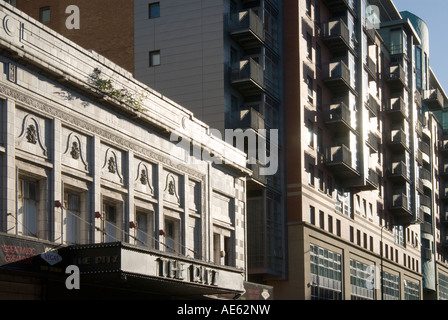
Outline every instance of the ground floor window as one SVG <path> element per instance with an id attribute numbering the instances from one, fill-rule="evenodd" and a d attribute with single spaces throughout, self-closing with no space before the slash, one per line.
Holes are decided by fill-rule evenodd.
<path id="1" fill-rule="evenodd" d="M 400 293 L 399 280 L 398 276 L 385 272 L 383 272 L 382 282 L 383 284 L 383 292 L 382 299 L 385 300 L 399 300 L 400 298 Z"/>
<path id="2" fill-rule="evenodd" d="M 311 300 L 342 300 L 342 280 L 341 255 L 321 247 L 311 244 L 310 247 L 311 281 Z"/>
<path id="3" fill-rule="evenodd" d="M 404 288 L 405 300 L 420 300 L 420 287 L 418 283 L 413 282 L 406 280 L 404 282 Z"/>
<path id="4" fill-rule="evenodd" d="M 448 300 L 448 277 L 440 273 L 439 274 L 439 297 L 437 297 L 441 300 Z"/>
<path id="5" fill-rule="evenodd" d="M 374 300 L 374 285 L 368 285 L 368 282 L 372 276 L 371 267 L 365 264 L 355 260 L 351 259 L 350 262 L 350 271 L 351 293 L 351 300 Z"/>

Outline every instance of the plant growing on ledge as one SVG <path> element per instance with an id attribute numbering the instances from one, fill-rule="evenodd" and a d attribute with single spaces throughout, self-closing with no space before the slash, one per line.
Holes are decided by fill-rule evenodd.
<path id="1" fill-rule="evenodd" d="M 101 78 L 101 69 L 95 68 L 91 77 L 91 83 L 102 93 L 110 97 L 118 100 L 123 103 L 130 105 L 134 109 L 142 112 L 145 110 L 143 106 L 143 99 L 146 97 L 140 93 L 135 94 L 131 93 L 128 89 L 116 89 L 113 85 L 111 79 L 105 79 Z"/>

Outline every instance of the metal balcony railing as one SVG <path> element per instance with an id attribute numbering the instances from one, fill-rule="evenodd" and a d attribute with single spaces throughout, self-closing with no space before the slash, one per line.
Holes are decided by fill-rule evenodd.
<path id="1" fill-rule="evenodd" d="M 378 152 L 380 145 L 380 137 L 376 134 L 373 132 L 369 132 L 367 137 L 367 141 L 368 145 L 372 150 L 374 152 Z"/>
<path id="2" fill-rule="evenodd" d="M 428 208 L 431 208 L 432 207 L 431 202 L 431 198 L 428 196 L 424 195 L 420 195 L 420 205 L 424 206 Z"/>
<path id="3" fill-rule="evenodd" d="M 401 96 L 399 97 L 390 98 L 386 107 L 386 111 L 393 116 L 401 118 L 406 117 L 407 117 L 406 106 L 404 99 Z"/>
<path id="4" fill-rule="evenodd" d="M 371 76 L 372 80 L 376 79 L 377 75 L 376 64 L 369 56 L 367 56 L 365 64 L 367 70 L 369 75 Z"/>
<path id="5" fill-rule="evenodd" d="M 323 110 L 325 123 L 330 127 L 334 128 L 337 131 L 346 131 L 351 129 L 351 114 L 349 108 L 342 102 L 337 104 L 325 105 Z"/>
<path id="6" fill-rule="evenodd" d="M 232 116 L 232 126 L 231 124 L 232 129 L 246 129 L 250 128 L 256 131 L 261 129 L 265 129 L 265 120 L 263 115 L 258 112 L 253 108 L 251 108 L 246 110 L 242 110 L 234 113 Z"/>
<path id="7" fill-rule="evenodd" d="M 263 44 L 264 36 L 264 28 L 262 19 L 252 10 L 246 10 L 233 15 L 230 21 L 230 32 L 233 39 L 239 43 L 243 47 L 247 49 L 249 48 L 258 47 Z"/>
<path id="8" fill-rule="evenodd" d="M 264 89 L 264 72 L 262 67 L 252 59 L 246 59 L 232 65 L 231 72 L 231 79 L 232 83 L 236 88 L 238 90 L 244 94 L 261 93 Z"/>
<path id="9" fill-rule="evenodd" d="M 330 50 L 334 53 L 342 53 L 346 51 L 350 46 L 350 36 L 349 29 L 345 23 L 342 19 L 336 19 L 338 20 L 333 20 L 322 24 L 321 35 L 322 33 L 322 39 Z"/>
<path id="10" fill-rule="evenodd" d="M 387 75 L 387 80 L 391 86 L 395 89 L 402 88 L 407 86 L 407 81 L 405 72 L 402 66 L 400 65 L 393 65 L 389 67 L 389 72 Z"/>
<path id="11" fill-rule="evenodd" d="M 437 88 L 435 89 L 428 90 L 424 92 L 424 100 L 423 100 L 426 106 L 432 111 L 439 110 L 443 109 L 444 105 L 444 98 L 441 91 Z"/>
<path id="12" fill-rule="evenodd" d="M 366 102 L 366 106 L 373 116 L 376 117 L 378 114 L 380 109 L 380 105 L 376 99 L 375 97 L 370 94 Z"/>
<path id="13" fill-rule="evenodd" d="M 324 75 L 324 80 L 328 87 L 335 92 L 341 93 L 341 91 L 347 90 L 351 88 L 350 75 L 350 71 L 347 65 L 341 60 L 336 62 L 329 63 L 327 66 L 327 73 L 325 77 Z"/>
<path id="14" fill-rule="evenodd" d="M 391 133 L 390 138 L 388 142 L 391 149 L 397 150 L 406 149 L 407 147 L 407 137 L 403 130 L 399 129 L 401 130 L 392 130 Z"/>
<path id="15" fill-rule="evenodd" d="M 391 167 L 390 172 L 389 178 L 397 180 L 398 179 L 403 179 L 407 180 L 409 179 L 407 171 L 407 167 L 405 163 L 401 161 L 400 162 L 396 162 L 392 163 Z"/>

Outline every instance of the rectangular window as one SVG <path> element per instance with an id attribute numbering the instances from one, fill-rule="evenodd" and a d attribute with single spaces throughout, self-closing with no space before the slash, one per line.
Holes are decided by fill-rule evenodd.
<path id="1" fill-rule="evenodd" d="M 330 214 L 328 217 L 328 231 L 331 233 L 333 233 L 333 218 Z"/>
<path id="2" fill-rule="evenodd" d="M 22 234 L 27 236 L 38 237 L 38 222 L 39 200 L 38 182 L 33 180 L 19 179 L 18 192 L 18 217 L 19 223 L 18 230 L 22 229 Z"/>
<path id="3" fill-rule="evenodd" d="M 161 60 L 160 51 L 158 50 L 156 51 L 151 51 L 149 54 L 149 63 L 150 67 L 157 66 L 159 66 L 161 64 Z"/>
<path id="4" fill-rule="evenodd" d="M 306 0 L 306 14 L 311 17 L 311 0 Z"/>
<path id="5" fill-rule="evenodd" d="M 307 51 L 307 58 L 311 60 L 312 62 L 312 37 L 308 32 L 306 35 Z"/>
<path id="6" fill-rule="evenodd" d="M 151 19 L 160 17 L 160 3 L 156 2 L 158 3 L 150 3 L 149 6 L 149 19 Z"/>
<path id="7" fill-rule="evenodd" d="M 81 242 L 81 198 L 79 194 L 71 192 L 67 192 L 65 195 L 66 220 L 66 242 L 69 244 L 80 244 Z"/>
<path id="8" fill-rule="evenodd" d="M 149 212 L 137 211 L 136 216 L 136 221 L 137 225 L 136 232 L 136 245 L 152 248 L 154 247 L 153 236 L 154 232 L 153 231 L 153 212 Z"/>
<path id="9" fill-rule="evenodd" d="M 181 252 L 180 247 L 180 228 L 179 221 L 174 220 L 170 219 L 165 219 L 165 251 L 171 253 L 179 253 Z"/>
<path id="10" fill-rule="evenodd" d="M 310 185 L 314 186 L 314 166 L 313 164 L 309 164 L 308 169 L 309 177 L 309 181 L 308 181 Z"/>
<path id="11" fill-rule="evenodd" d="M 311 77 L 309 75 L 307 78 L 308 97 L 308 101 L 311 103 L 313 103 L 313 81 Z"/>
<path id="12" fill-rule="evenodd" d="M 324 248 L 311 244 L 310 245 L 310 251 L 311 287 L 311 300 L 342 300 L 342 270 L 341 255 Z"/>
<path id="13" fill-rule="evenodd" d="M 338 219 L 336 219 L 336 234 L 337 236 L 341 236 L 341 221 Z"/>
<path id="14" fill-rule="evenodd" d="M 315 225 L 315 208 L 312 206 L 310 206 L 310 223 L 313 225 Z"/>
<path id="15" fill-rule="evenodd" d="M 327 190 L 326 192 L 328 196 L 332 196 L 333 194 L 333 189 L 332 180 L 331 176 L 327 176 L 326 190 Z"/>
<path id="16" fill-rule="evenodd" d="M 319 190 L 324 191 L 324 179 L 323 172 L 320 170 L 318 170 L 318 184 Z"/>
<path id="17" fill-rule="evenodd" d="M 325 227 L 325 223 L 324 219 L 325 219 L 324 213 L 323 211 L 319 211 L 319 227 L 322 229 L 326 228 Z"/>
<path id="18" fill-rule="evenodd" d="M 322 111 L 322 88 L 318 85 L 317 84 L 316 91 L 316 107 L 318 111 Z"/>
<path id="19" fill-rule="evenodd" d="M 51 15 L 51 11 L 50 7 L 44 7 L 40 8 L 40 17 L 39 15 L 40 22 L 45 24 L 50 22 Z"/>
<path id="20" fill-rule="evenodd" d="M 321 48 L 319 44 L 316 44 L 316 67 L 319 69 L 321 69 L 322 65 L 321 58 L 322 60 L 321 55 Z"/>
<path id="21" fill-rule="evenodd" d="M 314 126 L 312 121 L 310 120 L 309 119 L 307 124 L 308 142 L 308 146 L 314 148 Z"/>
<path id="22" fill-rule="evenodd" d="M 105 231 L 104 238 L 104 242 L 112 242 L 121 241 L 120 234 L 118 226 L 118 210 L 117 205 L 110 203 L 103 203 L 103 217 L 105 218 L 104 233 Z"/>
<path id="23" fill-rule="evenodd" d="M 323 146 L 323 132 L 321 128 L 318 128 L 317 131 L 317 152 L 322 154 L 324 153 Z"/>
<path id="24" fill-rule="evenodd" d="M 360 262 L 350 259 L 350 272 L 351 294 L 351 300 L 374 300 L 374 290 L 373 286 L 368 286 L 369 281 L 371 277 L 371 274 L 369 266 Z"/>

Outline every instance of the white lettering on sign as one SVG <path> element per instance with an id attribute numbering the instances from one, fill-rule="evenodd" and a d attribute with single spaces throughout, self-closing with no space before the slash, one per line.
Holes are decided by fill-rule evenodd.
<path id="1" fill-rule="evenodd" d="M 186 263 L 181 262 L 176 260 L 170 259 L 158 258 L 159 266 L 159 276 L 166 278 L 181 280 L 185 280 Z M 217 286 L 218 277 L 219 273 L 216 270 L 202 266 L 194 265 L 190 265 L 189 269 L 190 275 L 190 281 L 196 283 L 204 284 L 208 285 Z"/>

